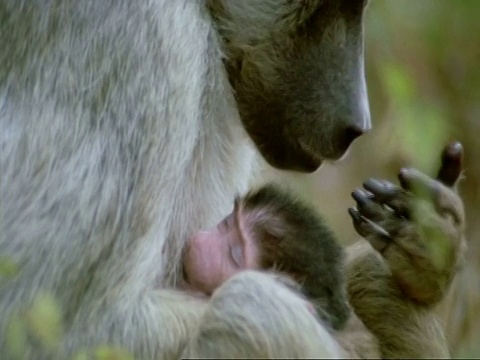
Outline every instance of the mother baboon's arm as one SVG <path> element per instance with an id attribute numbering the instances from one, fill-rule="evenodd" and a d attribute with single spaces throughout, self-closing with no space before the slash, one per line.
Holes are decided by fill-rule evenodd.
<path id="1" fill-rule="evenodd" d="M 66 353 L 75 354 L 81 349 L 93 349 L 102 344 L 109 346 L 125 349 L 137 359 L 177 359 L 185 348 L 187 341 L 195 331 L 205 310 L 207 303 L 204 299 L 197 298 L 175 290 L 163 289 L 156 290 L 125 302 L 119 302 L 115 305 L 105 304 L 104 311 L 96 311 L 94 316 L 86 313 L 90 310 L 81 311 L 78 323 L 74 324 L 72 332 L 66 338 Z"/>
<path id="2" fill-rule="evenodd" d="M 174 290 L 160 290 L 151 292 L 134 299 L 130 299 L 124 304 L 104 304 L 104 311 L 85 309 L 78 317 L 80 322 L 76 323 L 66 338 L 67 353 L 73 354 L 80 349 L 94 348 L 100 344 L 125 348 L 137 358 L 144 359 L 209 358 L 338 358 L 345 355 L 335 339 L 331 336 L 310 311 L 305 301 L 274 275 L 250 271 L 246 271 L 229 280 L 208 299 L 193 296 Z"/>

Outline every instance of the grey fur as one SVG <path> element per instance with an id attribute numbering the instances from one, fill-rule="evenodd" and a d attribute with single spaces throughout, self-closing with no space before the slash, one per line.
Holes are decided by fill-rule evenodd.
<path id="1" fill-rule="evenodd" d="M 254 155 L 242 131 L 223 68 L 216 34 L 208 15 L 198 1 L 73 1 L 2 1 L 0 5 L 0 76 L 1 216 L 0 253 L 11 258 L 21 266 L 21 273 L 0 290 L 0 348 L 4 348 L 5 325 L 14 310 L 22 309 L 42 291 L 52 292 L 59 300 L 65 316 L 67 349 L 107 342 L 124 345 L 142 357 L 169 354 L 182 338 L 166 324 L 174 323 L 181 330 L 181 318 L 193 316 L 183 307 L 182 297 L 154 287 L 174 287 L 184 240 L 191 231 L 214 221 L 226 212 L 234 194 L 245 190 Z"/>

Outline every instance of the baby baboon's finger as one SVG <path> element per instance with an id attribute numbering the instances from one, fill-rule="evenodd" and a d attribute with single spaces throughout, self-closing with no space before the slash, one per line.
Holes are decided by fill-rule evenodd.
<path id="1" fill-rule="evenodd" d="M 423 173 L 415 169 L 411 168 L 402 168 L 398 176 L 400 182 L 403 188 L 410 191 L 417 196 L 422 198 L 431 200 L 439 193 L 441 186 L 439 182 Z"/>
<path id="2" fill-rule="evenodd" d="M 369 197 L 370 199 L 387 206 L 399 217 L 409 219 L 410 217 L 410 201 L 411 195 L 404 191 L 405 190 L 394 184 L 386 180 L 371 179 L 363 183 L 369 194 L 371 193 L 375 195 Z"/>
<path id="3" fill-rule="evenodd" d="M 373 222 L 364 217 L 360 213 L 355 207 L 352 207 L 347 210 L 352 218 L 354 227 L 358 234 L 367 240 L 371 244 L 374 249 L 383 254 L 388 245 L 392 242 L 390 235 L 382 228 Z"/>
<path id="4" fill-rule="evenodd" d="M 375 202 L 372 198 L 372 196 L 361 189 L 357 189 L 350 194 L 357 203 L 359 213 L 364 216 L 374 221 L 379 221 L 385 219 L 385 209 L 379 204 Z"/>
<path id="5" fill-rule="evenodd" d="M 390 200 L 398 195 L 401 189 L 399 187 L 388 181 L 382 181 L 372 178 L 363 183 L 363 187 L 375 196 L 375 200 L 380 203 L 382 203 Z"/>
<path id="6" fill-rule="evenodd" d="M 462 169 L 463 147 L 460 142 L 454 142 L 444 147 L 442 154 L 441 162 L 441 166 L 437 175 L 436 179 L 441 182 L 445 185 L 449 187 L 453 187 L 458 179 L 461 173 Z"/>

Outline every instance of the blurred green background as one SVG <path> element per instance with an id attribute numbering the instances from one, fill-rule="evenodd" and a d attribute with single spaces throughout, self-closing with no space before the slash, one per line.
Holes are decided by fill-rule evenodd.
<path id="1" fill-rule="evenodd" d="M 355 141 L 347 157 L 334 165 L 327 165 L 312 176 L 283 175 L 275 173 L 314 202 L 346 244 L 357 239 L 346 209 L 354 204 L 349 193 L 370 177 L 385 178 L 396 182 L 398 170 L 404 166 L 414 166 L 432 175 L 436 172 L 442 147 L 452 140 L 462 141 L 465 152 L 465 179 L 461 182 L 460 191 L 465 201 L 467 217 L 467 237 L 469 248 L 467 263 L 453 285 L 449 300 L 439 309 L 446 326 L 455 357 L 480 357 L 480 220 L 480 183 L 480 78 L 480 0 L 372 0 L 367 10 L 365 23 L 366 39 L 366 72 L 373 126 L 373 130 Z"/>

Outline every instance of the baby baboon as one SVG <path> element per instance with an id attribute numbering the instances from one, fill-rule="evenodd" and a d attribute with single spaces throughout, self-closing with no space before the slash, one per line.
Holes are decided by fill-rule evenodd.
<path id="1" fill-rule="evenodd" d="M 236 198 L 233 212 L 226 217 L 213 229 L 196 233 L 190 240 L 186 254 L 184 268 L 187 281 L 194 289 L 210 294 L 223 283 L 238 272 L 247 269 L 273 269 L 290 276 L 301 286 L 301 293 L 311 301 L 317 314 L 336 330 L 342 328 L 348 318 L 350 311 L 348 304 L 343 263 L 343 249 L 322 219 L 313 209 L 273 184 L 269 184 L 240 198 Z"/>

